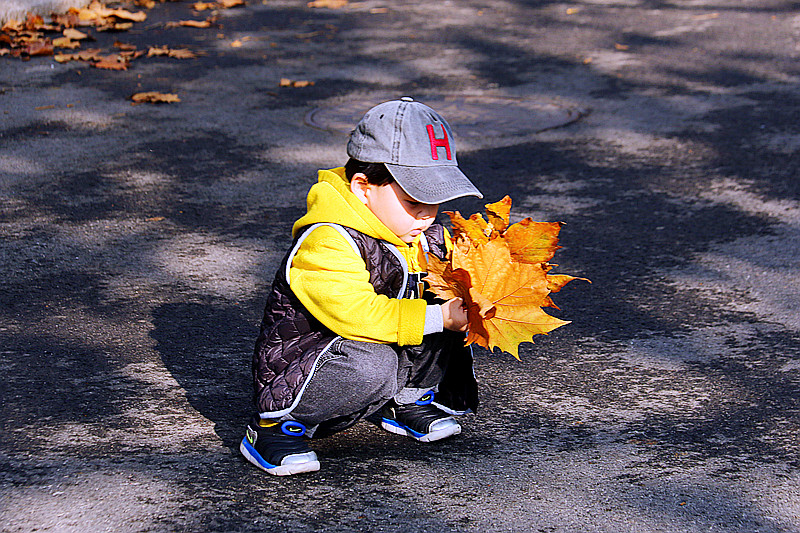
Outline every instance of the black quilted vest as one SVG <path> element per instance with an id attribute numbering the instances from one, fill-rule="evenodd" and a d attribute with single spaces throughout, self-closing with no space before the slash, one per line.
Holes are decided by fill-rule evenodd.
<path id="1" fill-rule="evenodd" d="M 253 371 L 256 407 L 260 413 L 272 413 L 281 414 L 291 410 L 318 357 L 325 352 L 338 336 L 313 317 L 304 307 L 290 289 L 285 273 L 291 251 L 284 258 L 275 278 L 267 300 L 259 336 L 256 342 L 253 359 Z M 370 281 L 377 293 L 393 298 L 400 297 L 416 297 L 413 293 L 414 283 L 406 280 L 401 260 L 390 251 L 391 244 L 346 227 L 344 229 L 353 239 L 370 275 Z M 440 224 L 433 224 L 425 233 L 431 253 L 442 259 L 447 253 L 443 228 Z M 403 295 L 398 294 L 405 281 L 407 286 Z M 305 228 L 298 235 L 292 247 L 303 234 Z"/>

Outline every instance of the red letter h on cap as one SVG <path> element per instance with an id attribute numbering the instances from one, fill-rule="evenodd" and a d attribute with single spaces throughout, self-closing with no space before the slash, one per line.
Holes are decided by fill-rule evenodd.
<path id="1" fill-rule="evenodd" d="M 442 126 L 443 138 L 441 139 L 436 138 L 433 125 L 429 124 L 427 127 L 428 135 L 430 140 L 432 159 L 437 160 L 439 159 L 437 151 L 437 147 L 445 147 L 446 151 L 446 156 L 448 160 L 451 160 L 451 151 L 447 134 L 443 124 Z"/>

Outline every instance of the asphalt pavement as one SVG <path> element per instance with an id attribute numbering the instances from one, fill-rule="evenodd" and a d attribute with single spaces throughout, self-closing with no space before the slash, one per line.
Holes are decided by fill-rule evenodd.
<path id="1" fill-rule="evenodd" d="M 125 70 L 105 70 L 81 61 L 57 62 L 52 56 L 0 57 L 0 525 L 2 532 L 66 531 L 670 532 L 800 532 L 800 263 L 800 10 L 792 1 L 628 1 L 542 2 L 510 0 L 420 2 L 352 1 L 338 8 L 308 6 L 306 1 L 250 0 L 245 7 L 222 9 L 205 29 L 169 23 L 209 18 L 186 2 L 157 3 L 130 30 L 90 33 L 96 40 L 81 46 L 112 54 L 115 40 L 141 51 L 158 46 L 195 51 L 197 58 L 136 57 Z M 237 450 L 251 407 L 249 365 L 264 299 L 317 169 L 343 165 L 348 116 L 399 95 L 441 106 L 455 128 L 460 166 L 491 202 L 511 196 L 512 217 L 564 222 L 554 271 L 590 278 L 592 283 L 573 282 L 556 295 L 553 314 L 572 323 L 520 347 L 520 362 L 507 354 L 475 350 L 482 407 L 462 420 L 462 435 L 424 446 L 365 423 L 313 444 L 323 465 L 318 473 L 284 478 L 269 477 L 242 460 Z M 131 95 L 148 91 L 176 94 L 178 103 L 132 105 Z M 443 207 L 466 215 L 484 210 L 482 201 L 467 198 Z"/>

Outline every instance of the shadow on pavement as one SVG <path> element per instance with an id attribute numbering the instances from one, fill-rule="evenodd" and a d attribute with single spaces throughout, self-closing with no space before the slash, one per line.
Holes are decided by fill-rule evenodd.
<path id="1" fill-rule="evenodd" d="M 153 310 L 153 329 L 149 335 L 157 342 L 155 348 L 167 369 L 185 391 L 187 400 L 195 410 L 214 424 L 215 432 L 226 446 L 237 452 L 243 433 L 243 429 L 252 413 L 250 358 L 255 331 L 250 322 L 244 318 L 242 309 L 218 302 L 206 303 L 172 303 L 162 305 Z"/>

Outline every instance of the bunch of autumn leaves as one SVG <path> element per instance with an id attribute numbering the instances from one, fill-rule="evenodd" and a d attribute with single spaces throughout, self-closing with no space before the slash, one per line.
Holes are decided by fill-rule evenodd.
<path id="1" fill-rule="evenodd" d="M 498 202 L 486 206 L 487 219 L 476 213 L 466 220 L 457 212 L 447 212 L 451 219 L 454 245 L 448 261 L 442 262 L 432 256 L 429 257 L 427 282 L 431 291 L 445 299 L 460 297 L 465 301 L 469 322 L 466 344 L 476 343 L 490 350 L 497 347 L 519 359 L 518 347 L 521 342 L 530 342 L 533 335 L 543 334 L 569 323 L 543 312 L 542 307 L 558 308 L 550 298 L 550 294 L 557 292 L 573 279 L 584 279 L 562 274 L 549 274 L 555 265 L 549 263 L 558 248 L 558 235 L 562 222 L 536 222 L 528 218 L 509 226 L 511 199 L 507 196 Z"/>
<path id="2" fill-rule="evenodd" d="M 164 56 L 181 59 L 195 58 L 197 54 L 187 49 L 169 49 L 165 47 L 150 47 L 146 50 L 137 50 L 135 46 L 115 41 L 117 52 L 105 55 L 100 49 L 92 48 L 69 53 L 65 51 L 81 48 L 83 42 L 94 40 L 89 33 L 78 29 L 92 27 L 97 31 L 124 31 L 130 29 L 134 23 L 144 21 L 148 15 L 143 11 L 131 11 L 119 8 L 110 8 L 98 0 L 93 0 L 86 8 L 71 8 L 66 14 L 52 14 L 48 23 L 40 15 L 29 15 L 25 21 L 9 20 L 0 29 L 0 56 L 8 55 L 22 59 L 38 56 L 53 56 L 56 62 L 84 61 L 97 68 L 112 70 L 126 70 L 134 59 L 144 56 Z M 197 11 L 224 9 L 245 4 L 245 0 L 220 0 L 215 2 L 195 2 L 192 7 Z M 201 21 L 182 21 L 168 24 L 178 26 L 209 27 L 212 23 L 213 17 Z M 155 0 L 137 0 L 136 5 L 149 9 L 155 5 Z"/>

